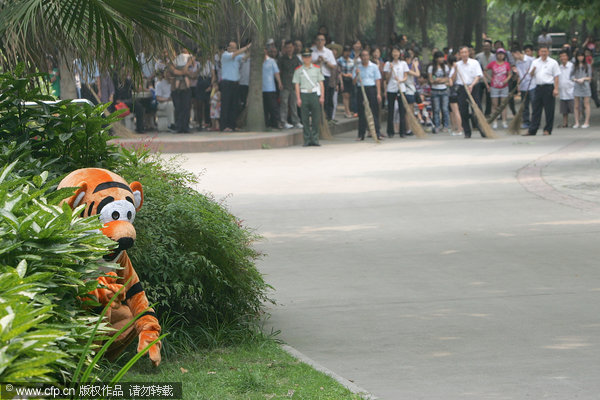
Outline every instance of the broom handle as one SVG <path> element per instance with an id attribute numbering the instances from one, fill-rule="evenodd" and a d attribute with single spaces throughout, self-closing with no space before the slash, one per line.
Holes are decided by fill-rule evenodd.
<path id="1" fill-rule="evenodd" d="M 528 96 L 528 93 L 530 89 L 532 81 L 533 81 L 534 77 L 527 71 L 525 75 L 530 75 L 530 80 L 527 89 L 525 97 Z M 535 72 L 535 66 L 534 69 L 531 71 L 532 73 Z"/>
<path id="2" fill-rule="evenodd" d="M 472 96 L 471 92 L 467 87 L 464 79 L 461 72 L 460 71 L 457 63 L 456 70 L 463 84 L 463 86 L 472 104 L 475 104 L 477 107 L 477 105 L 475 102 L 473 97 Z"/>
<path id="3" fill-rule="evenodd" d="M 360 72 L 360 71 L 357 66 L 357 74 L 361 89 L 361 90 L 363 97 L 364 102 L 368 104 L 368 99 L 365 92 L 363 83 L 362 82 L 362 78 Z"/>

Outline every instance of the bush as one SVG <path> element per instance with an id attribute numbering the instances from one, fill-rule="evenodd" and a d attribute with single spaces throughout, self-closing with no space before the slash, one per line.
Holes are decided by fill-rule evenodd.
<path id="1" fill-rule="evenodd" d="M 128 180 L 140 180 L 144 189 L 144 204 L 136 218 L 135 224 L 138 238 L 134 247 L 128 252 L 144 286 L 150 301 L 156 303 L 158 313 L 183 316 L 179 321 L 181 325 L 207 334 L 207 343 L 222 344 L 240 335 L 240 327 L 248 333 L 248 324 L 256 321 L 260 314 L 263 302 L 268 301 L 267 292 L 269 288 L 253 262 L 261 255 L 250 246 L 257 237 L 243 226 L 241 222 L 213 199 L 191 188 L 199 182 L 194 175 L 184 172 L 172 160 L 166 164 L 157 156 L 150 156 L 142 152 L 126 153 L 127 162 L 122 165 L 119 172 Z M 215 335 L 221 335 L 215 340 Z"/>
<path id="2" fill-rule="evenodd" d="M 53 101 L 53 98 L 42 94 L 40 87 L 33 84 L 41 74 L 25 74 L 22 64 L 16 71 L 0 74 L 0 136 L 2 140 L 0 147 L 0 165 L 10 164 L 17 159 L 21 161 L 16 167 L 23 176 L 38 174 L 45 170 L 49 171 L 50 179 L 79 168 L 88 167 L 100 167 L 110 169 L 115 167 L 120 157 L 118 146 L 109 144 L 109 125 L 118 119 L 114 117 L 106 117 L 103 113 L 108 105 L 91 106 L 63 101 L 56 104 L 44 104 L 43 101 Z M 36 103 L 38 106 L 25 106 L 25 102 Z"/>
<path id="3" fill-rule="evenodd" d="M 11 169 L 17 169 L 17 162 L 3 169 L 0 175 L 0 304 L 0 382 L 50 382 L 64 384 L 70 381 L 78 360 L 83 356 L 89 366 L 91 354 L 84 354 L 82 344 L 91 336 L 94 324 L 99 318 L 85 309 L 80 298 L 98 285 L 96 279 L 102 256 L 115 244 L 96 230 L 102 226 L 96 217 L 82 219 L 78 217 L 79 210 L 72 211 L 67 205 L 58 206 L 59 201 L 68 195 L 66 191 L 53 191 L 56 182 L 46 182 L 47 172 L 28 179 L 10 173 Z"/>

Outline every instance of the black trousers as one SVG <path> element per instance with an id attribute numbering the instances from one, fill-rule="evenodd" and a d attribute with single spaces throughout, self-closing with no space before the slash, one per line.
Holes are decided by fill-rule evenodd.
<path id="1" fill-rule="evenodd" d="M 531 135 L 535 135 L 541 123 L 542 108 L 544 111 L 546 119 L 546 124 L 543 131 L 548 131 L 551 135 L 554 121 L 555 103 L 555 98 L 552 93 L 554 88 L 554 84 L 536 85 L 532 107 L 533 111 L 528 133 Z"/>
<path id="2" fill-rule="evenodd" d="M 594 102 L 597 107 L 600 107 L 600 100 L 598 97 L 598 93 L 596 85 L 596 81 L 593 77 L 592 79 L 591 84 L 591 96 Z"/>
<path id="3" fill-rule="evenodd" d="M 249 90 L 249 85 L 239 85 L 240 106 L 240 110 L 242 110 L 246 107 L 247 103 L 247 99 Z"/>
<path id="4" fill-rule="evenodd" d="M 376 133 L 378 138 L 380 136 L 379 109 L 379 104 L 377 100 L 377 90 L 375 86 L 365 86 L 365 90 L 369 106 L 373 115 Z M 358 136 L 359 138 L 364 140 L 366 131 L 368 127 L 365 111 L 364 98 L 362 94 L 362 91 L 359 86 L 359 92 L 357 95 L 357 104 L 359 117 Z"/>
<path id="5" fill-rule="evenodd" d="M 236 128 L 236 122 L 239 112 L 239 85 L 237 81 L 222 80 L 220 84 L 221 99 L 220 129 L 223 130 L 227 128 L 234 129 Z"/>
<path id="6" fill-rule="evenodd" d="M 466 138 L 470 138 L 472 132 L 471 125 L 471 121 L 473 124 L 473 128 L 477 129 L 477 124 L 474 115 L 471 114 L 468 96 L 464 85 L 457 85 L 457 92 L 459 109 L 462 121 L 462 125 L 464 133 Z M 473 90 L 472 95 L 477 105 L 480 106 L 480 101 L 479 94 L 477 90 Z M 480 132 L 482 137 L 486 137 L 484 133 Z"/>
<path id="7" fill-rule="evenodd" d="M 144 131 L 144 122 L 145 108 L 140 99 L 128 99 L 123 101 L 127 105 L 130 110 L 130 112 L 134 113 L 136 120 L 136 129 L 139 133 Z"/>
<path id="8" fill-rule="evenodd" d="M 176 130 L 179 132 L 185 133 L 189 132 L 189 126 L 191 107 L 191 89 L 187 88 L 188 89 L 178 89 L 172 91 L 172 97 L 174 108 Z"/>
<path id="9" fill-rule="evenodd" d="M 388 111 L 387 124 L 387 134 L 390 138 L 394 136 L 394 122 L 393 124 L 394 116 L 394 106 L 395 102 L 398 102 L 399 111 L 400 119 L 400 136 L 403 137 L 406 132 L 406 124 L 405 122 L 406 118 L 404 106 L 400 96 L 399 92 L 393 93 L 387 92 L 387 107 Z"/>
<path id="10" fill-rule="evenodd" d="M 278 128 L 279 126 L 280 115 L 279 110 L 278 97 L 277 92 L 263 92 L 263 106 L 266 126 L 269 127 Z"/>
<path id="11" fill-rule="evenodd" d="M 329 86 L 330 77 L 326 76 L 324 82 L 323 81 L 325 91 L 324 96 L 324 109 L 327 119 L 327 120 L 331 120 L 331 117 L 333 113 L 333 100 L 334 88 Z"/>
<path id="12" fill-rule="evenodd" d="M 82 84 L 81 87 L 81 98 L 86 99 L 90 101 L 95 105 L 98 105 L 99 103 L 93 93 L 98 93 L 98 89 L 95 83 L 90 85 L 86 84 Z"/>
<path id="13" fill-rule="evenodd" d="M 491 101 L 491 97 L 490 93 L 487 89 L 484 82 L 479 82 L 473 92 L 477 91 L 479 96 L 479 99 L 484 99 L 485 101 L 485 116 L 489 116 L 491 113 L 492 108 Z M 482 106 L 483 100 L 479 103 L 481 108 Z M 482 110 L 483 112 L 483 107 Z"/>

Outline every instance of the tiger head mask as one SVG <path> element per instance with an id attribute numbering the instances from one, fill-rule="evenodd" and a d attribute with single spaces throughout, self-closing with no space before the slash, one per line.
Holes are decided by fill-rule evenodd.
<path id="1" fill-rule="evenodd" d="M 66 200 L 72 209 L 84 204 L 87 206 L 81 211 L 80 217 L 85 217 L 97 214 L 104 225 L 102 229 L 103 234 L 115 241 L 118 245 L 114 252 L 104 256 L 105 261 L 117 262 L 122 252 L 132 247 L 136 238 L 136 233 L 133 223 L 136 213 L 141 207 L 143 203 L 143 194 L 142 185 L 136 181 L 129 184 L 120 176 L 104 169 L 96 168 L 84 168 L 72 172 L 61 181 L 58 188 L 71 187 L 77 188 L 74 194 Z"/>

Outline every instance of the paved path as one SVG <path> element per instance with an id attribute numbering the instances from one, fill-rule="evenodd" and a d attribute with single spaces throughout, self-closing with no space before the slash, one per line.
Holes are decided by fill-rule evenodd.
<path id="1" fill-rule="evenodd" d="M 188 154 L 184 166 L 196 172 L 204 171 L 201 188 L 226 199 L 232 211 L 266 238 L 258 247 L 269 255 L 258 265 L 276 290 L 270 325 L 282 331 L 281 338 L 311 358 L 384 399 L 597 399 L 600 392 L 600 192 L 600 130 L 557 130 L 552 137 L 503 137 L 498 140 L 470 139 L 438 135 L 429 140 L 391 139 L 380 145 L 353 142 L 353 134 L 346 134 L 320 148 L 292 148 L 220 153 Z"/>

